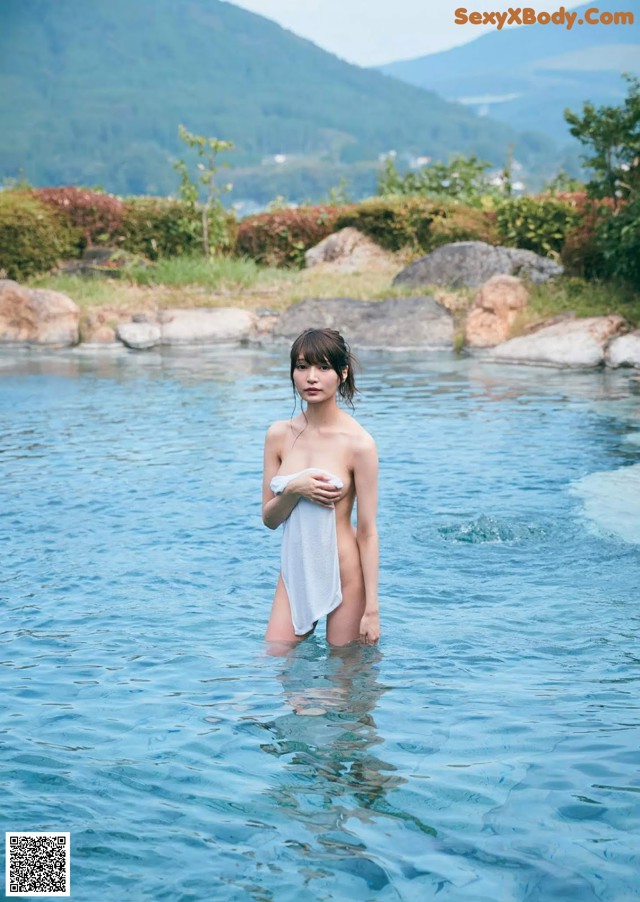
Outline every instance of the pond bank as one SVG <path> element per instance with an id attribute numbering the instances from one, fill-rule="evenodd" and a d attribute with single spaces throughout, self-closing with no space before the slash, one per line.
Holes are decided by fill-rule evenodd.
<path id="1" fill-rule="evenodd" d="M 0 282 L 0 345 L 102 347 L 121 344 L 139 351 L 161 346 L 214 344 L 222 342 L 260 344 L 291 339 L 309 325 L 342 328 L 355 348 L 422 349 L 447 348 L 510 362 L 563 367 L 640 366 L 640 333 L 633 331 L 634 323 L 640 322 L 640 299 L 610 292 L 607 286 L 592 285 L 564 277 L 536 285 L 512 275 L 494 275 L 476 289 L 399 285 L 397 277 L 404 261 L 398 258 L 371 272 L 334 272 L 321 267 L 300 271 L 265 271 L 264 280 L 245 285 L 220 284 L 215 292 L 202 285 L 135 285 L 124 280 L 50 277 L 25 286 L 6 280 Z"/>

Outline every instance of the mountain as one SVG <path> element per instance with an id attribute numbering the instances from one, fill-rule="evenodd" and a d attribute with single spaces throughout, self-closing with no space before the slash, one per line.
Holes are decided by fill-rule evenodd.
<path id="1" fill-rule="evenodd" d="M 434 91 L 446 98 L 459 101 L 475 111 L 506 123 L 515 129 L 545 131 L 553 140 L 563 142 L 571 140 L 563 114 L 565 107 L 579 113 L 585 100 L 599 104 L 617 104 L 626 94 L 627 85 L 621 77 L 622 72 L 640 73 L 640 10 L 633 11 L 638 3 L 626 3 L 633 21 L 626 24 L 603 24 L 607 19 L 623 10 L 625 4 L 615 0 L 601 0 L 597 6 L 585 4 L 571 11 L 578 15 L 571 29 L 561 25 L 525 25 L 488 33 L 460 47 L 415 59 L 391 63 L 377 69 L 408 83 Z M 599 11 L 588 15 L 602 17 L 597 25 L 588 25 L 586 15 L 588 9 Z"/>
<path id="2" fill-rule="evenodd" d="M 355 171 L 363 184 L 373 184 L 379 155 L 393 149 L 406 158 L 416 155 L 446 160 L 453 152 L 474 153 L 500 165 L 509 145 L 515 145 L 517 157 L 532 168 L 549 168 L 555 151 L 546 139 L 521 138 L 507 125 L 480 118 L 464 107 L 375 71 L 352 66 L 266 19 L 218 0 L 2 0 L 0 19 L 0 178 L 15 177 L 20 170 L 35 185 L 77 184 L 98 185 L 117 193 L 174 193 L 179 181 L 169 162 L 185 152 L 176 133 L 181 122 L 192 132 L 232 140 L 237 147 L 227 159 L 252 181 L 277 186 L 296 182 L 292 194 L 304 197 L 309 185 L 314 193 L 338 172 L 347 177 Z"/>

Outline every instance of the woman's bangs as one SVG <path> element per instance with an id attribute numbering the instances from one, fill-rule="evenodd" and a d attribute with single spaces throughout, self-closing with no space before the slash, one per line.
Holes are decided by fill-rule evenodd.
<path id="1" fill-rule="evenodd" d="M 327 353 L 328 349 L 326 339 L 320 334 L 312 334 L 302 336 L 297 354 L 298 357 L 303 357 L 308 364 L 317 366 L 324 365 L 333 366 Z"/>

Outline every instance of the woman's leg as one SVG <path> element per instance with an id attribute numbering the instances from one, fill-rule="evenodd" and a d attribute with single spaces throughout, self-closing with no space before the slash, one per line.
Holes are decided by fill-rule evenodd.
<path id="1" fill-rule="evenodd" d="M 265 637 L 267 642 L 292 644 L 302 641 L 314 632 L 315 626 L 307 633 L 301 636 L 295 634 L 291 616 L 290 604 L 281 573 L 278 580 L 269 621 Z"/>
<path id="2" fill-rule="evenodd" d="M 359 580 L 355 580 L 348 584 L 342 586 L 343 599 L 340 605 L 328 615 L 327 624 L 327 640 L 331 645 L 344 646 L 359 639 L 360 631 L 360 623 L 365 609 L 364 586 Z"/>

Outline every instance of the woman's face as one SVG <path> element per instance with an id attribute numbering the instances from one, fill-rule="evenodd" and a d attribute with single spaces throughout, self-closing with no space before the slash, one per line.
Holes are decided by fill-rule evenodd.
<path id="1" fill-rule="evenodd" d="M 297 361 L 293 374 L 294 385 L 301 398 L 311 403 L 330 398 L 335 396 L 340 382 L 338 375 L 329 363 L 312 364 L 307 362 L 302 355 Z"/>

